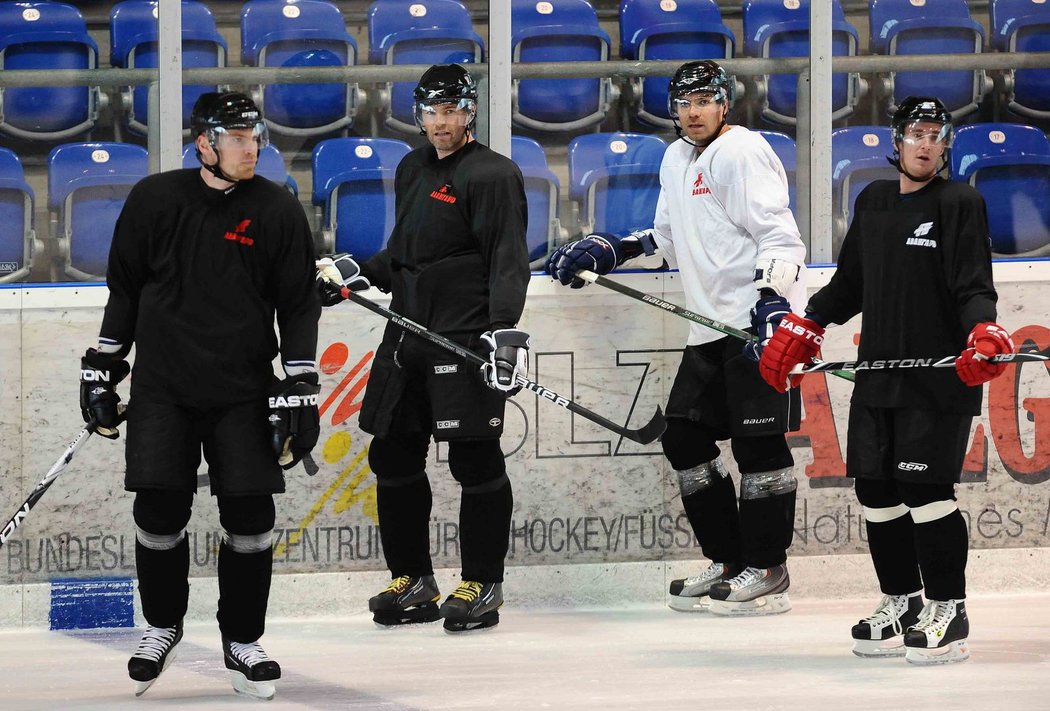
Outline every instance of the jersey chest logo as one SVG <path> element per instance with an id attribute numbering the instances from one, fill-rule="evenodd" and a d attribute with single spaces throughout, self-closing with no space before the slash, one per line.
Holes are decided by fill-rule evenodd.
<path id="1" fill-rule="evenodd" d="M 711 193 L 710 188 L 703 185 L 703 172 L 698 170 L 697 176 L 693 184 L 692 196 L 705 195 Z"/>
<path id="2" fill-rule="evenodd" d="M 254 239 L 246 235 L 246 231 L 251 224 L 252 220 L 247 219 L 239 221 L 232 231 L 226 231 L 224 235 L 224 239 L 248 246 L 254 246 Z"/>
<path id="3" fill-rule="evenodd" d="M 921 223 L 913 232 L 913 237 L 907 239 L 906 245 L 933 248 L 937 248 L 937 241 L 928 237 L 933 225 L 933 221 Z"/>
<path id="4" fill-rule="evenodd" d="M 456 196 L 452 194 L 452 185 L 447 183 L 439 189 L 435 190 L 430 193 L 430 197 L 449 204 L 455 204 L 457 200 Z"/>

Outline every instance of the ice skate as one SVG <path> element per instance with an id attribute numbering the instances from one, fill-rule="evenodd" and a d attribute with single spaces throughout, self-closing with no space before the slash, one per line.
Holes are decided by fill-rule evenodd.
<path id="1" fill-rule="evenodd" d="M 258 642 L 246 643 L 234 642 L 223 637 L 222 642 L 225 665 L 230 671 L 233 688 L 238 693 L 266 700 L 272 699 L 275 694 L 275 681 L 281 677 L 281 669 L 276 661 L 271 660 Z"/>
<path id="2" fill-rule="evenodd" d="M 421 577 L 401 576 L 395 578 L 381 593 L 369 599 L 369 609 L 373 614 L 373 619 L 376 624 L 383 627 L 389 627 L 407 624 L 435 622 L 440 617 L 437 605 L 440 595 L 433 574 Z"/>
<path id="3" fill-rule="evenodd" d="M 919 665 L 929 665 L 963 661 L 969 658 L 970 654 L 967 642 L 969 626 L 964 600 L 933 601 L 929 599 L 921 613 L 917 622 L 906 630 L 904 637 L 904 644 L 906 648 L 906 662 Z"/>
<path id="4" fill-rule="evenodd" d="M 766 569 L 762 568 L 748 567 L 736 576 L 712 586 L 709 593 L 711 600 L 709 609 L 712 614 L 731 616 L 769 615 L 786 612 L 792 608 L 787 593 L 790 582 L 787 567 L 783 564 Z"/>
<path id="5" fill-rule="evenodd" d="M 714 584 L 727 580 L 735 575 L 739 569 L 719 563 L 712 563 L 698 575 L 689 578 L 673 580 L 670 585 L 668 606 L 674 610 L 684 612 L 693 612 L 704 611 L 708 609 L 710 601 L 709 595 L 710 589 Z"/>
<path id="6" fill-rule="evenodd" d="M 904 630 L 917 623 L 923 605 L 920 591 L 905 595 L 884 595 L 874 612 L 853 626 L 852 635 L 854 641 L 853 654 L 862 657 L 898 657 L 906 655 L 903 637 Z"/>
<path id="7" fill-rule="evenodd" d="M 176 657 L 175 647 L 183 637 L 182 623 L 172 628 L 147 627 L 136 650 L 128 662 L 129 677 L 136 682 L 135 696 L 140 696 L 151 686 Z"/>
<path id="8" fill-rule="evenodd" d="M 449 634 L 492 627 L 499 623 L 498 609 L 503 605 L 502 583 L 484 583 L 472 581 L 463 581 L 441 606 L 440 613 L 444 620 L 444 628 Z"/>

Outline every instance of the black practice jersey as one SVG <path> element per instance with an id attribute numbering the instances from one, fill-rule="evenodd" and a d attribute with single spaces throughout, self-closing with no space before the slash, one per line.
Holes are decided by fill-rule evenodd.
<path id="1" fill-rule="evenodd" d="M 151 175 L 134 186 L 117 221 L 110 251 L 107 278 L 110 291 L 99 342 L 129 347 L 134 341 L 136 349 L 131 391 L 133 399 L 143 396 L 177 404 L 204 406 L 232 404 L 261 396 L 274 379 L 272 362 L 279 350 L 274 327 L 275 313 L 280 331 L 282 361 L 289 365 L 314 365 L 320 302 L 315 276 L 314 249 L 309 225 L 298 201 L 283 188 L 258 176 L 225 192 L 207 187 L 196 168 Z"/>
<path id="2" fill-rule="evenodd" d="M 857 197 L 853 219 L 840 252 L 838 267 L 829 284 L 812 297 L 807 308 L 828 323 L 843 323 L 863 311 L 858 360 L 940 357 L 961 353 L 970 330 L 979 322 L 995 322 L 997 295 L 993 286 L 989 235 L 985 202 L 971 186 L 937 177 L 919 191 L 901 196 L 898 181 L 875 181 Z M 858 371 L 852 401 L 874 407 L 909 407 L 977 415 L 980 411 L 982 388 L 963 385 L 953 368 Z"/>
<path id="3" fill-rule="evenodd" d="M 373 285 L 392 294 L 391 309 L 439 333 L 470 333 L 515 326 L 522 313 L 530 274 L 526 242 L 527 208 L 521 171 L 511 160 L 474 141 L 439 161 L 435 148 L 429 145 L 410 152 L 399 164 L 395 177 L 396 223 L 386 248 L 361 267 Z"/>

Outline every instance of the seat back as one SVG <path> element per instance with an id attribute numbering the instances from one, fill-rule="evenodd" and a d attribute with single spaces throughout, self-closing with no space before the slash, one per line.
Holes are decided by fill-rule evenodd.
<path id="1" fill-rule="evenodd" d="M 965 0 L 940 0 L 935 3 L 915 3 L 910 0 L 871 0 L 869 7 L 871 51 L 882 54 L 913 55 L 918 54 L 979 53 L 983 50 L 984 29 L 971 18 Z M 898 72 L 891 75 L 893 87 L 888 111 L 891 115 L 901 101 L 908 96 L 936 94 L 955 119 L 975 111 L 982 95 L 982 73 L 973 71 L 938 71 L 934 72 Z"/>
<path id="2" fill-rule="evenodd" d="M 603 61 L 609 57 L 610 39 L 600 26 L 594 8 L 585 0 L 512 0 L 512 53 L 514 62 Z M 606 79 L 531 79 L 514 81 L 512 117 L 515 124 L 530 129 L 552 131 L 571 131 L 592 126 L 603 121 L 608 111 L 611 82 Z"/>
<path id="3" fill-rule="evenodd" d="M 359 259 L 368 259 L 383 248 L 393 229 L 395 217 L 393 183 L 397 166 L 410 149 L 408 144 L 400 140 L 373 138 L 335 138 L 319 142 L 312 153 L 313 183 L 312 203 L 322 208 L 322 221 L 327 250 L 334 252 L 347 252 Z"/>
<path id="4" fill-rule="evenodd" d="M 33 231 L 33 214 L 35 198 L 32 188 L 25 181 L 22 165 L 16 154 L 6 148 L 0 148 L 0 284 L 21 280 L 29 273 L 31 258 L 31 247 Z"/>
<path id="5" fill-rule="evenodd" d="M 794 139 L 783 133 L 771 131 L 757 131 L 768 143 L 782 163 L 787 177 L 789 194 L 789 206 L 793 214 L 797 216 L 797 203 L 796 198 L 797 194 L 796 183 L 797 159 L 797 148 Z"/>
<path id="6" fill-rule="evenodd" d="M 344 17 L 337 6 L 325 0 L 302 0 L 288 4 L 266 0 L 249 0 L 241 10 L 242 63 L 251 66 L 286 67 L 334 66 L 354 65 L 357 61 L 357 44 L 347 31 Z M 270 84 L 260 88 L 262 99 L 260 108 L 270 129 L 277 133 L 298 136 L 316 136 L 350 128 L 356 113 L 357 86 L 338 83 L 315 84 Z"/>
<path id="7" fill-rule="evenodd" d="M 746 54 L 753 57 L 796 57 L 809 55 L 809 29 L 810 0 L 796 0 L 792 2 L 781 0 L 747 0 L 743 7 L 743 22 Z M 797 80 L 794 74 L 765 76 L 763 80 L 766 87 L 762 111 L 762 117 L 777 124 L 794 125 L 797 121 Z M 859 38 L 856 28 L 847 22 L 839 0 L 832 0 L 832 55 L 837 56 L 852 56 L 858 53 Z M 833 75 L 832 94 L 832 119 L 839 119 L 850 115 L 859 99 L 858 77 L 837 72 Z"/>
<path id="8" fill-rule="evenodd" d="M 414 64 L 427 65 L 457 63 L 462 64 L 477 63 L 483 61 L 484 41 L 473 29 L 468 9 L 458 0 L 378 0 L 372 3 L 368 13 L 369 59 L 372 64 Z M 414 121 L 412 93 L 416 82 L 394 82 L 386 84 L 387 100 L 381 108 L 386 115 L 386 125 L 397 130 L 413 134 L 419 133 Z"/>
<path id="9" fill-rule="evenodd" d="M 659 192 L 659 170 L 666 144 L 657 136 L 631 133 L 597 133 L 577 137 L 570 142 L 568 150 L 568 162 L 571 198 L 579 204 L 581 226 L 584 230 L 625 234 L 637 229 L 643 229 L 652 226 Z"/>
<path id="10" fill-rule="evenodd" d="M 159 66 L 158 25 L 159 7 L 158 0 L 125 0 L 114 5 L 110 13 L 111 65 L 115 67 L 134 68 L 154 68 Z M 218 31 L 214 17 L 206 5 L 195 0 L 182 0 L 182 59 L 184 67 L 226 67 L 227 44 Z M 148 115 L 148 86 L 136 86 L 125 92 L 126 111 L 124 120 L 131 130 L 143 134 L 147 131 Z M 194 104 L 202 93 L 217 90 L 216 86 L 188 85 L 183 87 L 183 130 L 189 129 L 189 118 Z"/>
<path id="11" fill-rule="evenodd" d="M 890 128 L 878 126 L 853 126 L 833 131 L 831 143 L 832 157 L 832 203 L 835 237 L 841 239 L 845 234 L 852 216 L 856 198 L 867 185 L 876 180 L 885 179 L 897 180 L 899 171 L 886 161 L 893 153 L 892 134 Z"/>
<path id="12" fill-rule="evenodd" d="M 968 125 L 957 130 L 952 149 L 953 178 L 972 184 L 985 198 L 993 252 L 1002 255 L 1045 256 L 1050 253 L 1050 161 L 1050 141 L 1038 128 L 1017 124 L 990 123 Z"/>
<path id="13" fill-rule="evenodd" d="M 98 142 L 66 144 L 55 147 L 48 156 L 48 208 L 56 214 L 60 230 L 60 252 L 64 257 L 66 274 L 80 280 L 101 279 L 105 274 L 114 226 L 128 194 L 135 183 L 147 175 L 147 151 L 139 146 L 117 143 Z"/>
<path id="14" fill-rule="evenodd" d="M 259 154 L 256 166 L 256 174 L 285 187 L 294 195 L 298 196 L 298 185 L 294 178 L 288 171 L 280 151 L 272 144 L 268 144 Z M 183 168 L 200 168 L 200 162 L 196 155 L 195 144 L 191 143 L 184 145 L 182 159 Z"/>
<path id="15" fill-rule="evenodd" d="M 1035 3 L 1031 0 L 991 0 L 989 7 L 991 29 L 990 42 L 995 49 L 1006 52 L 1050 52 L 1050 5 Z M 1016 114 L 1041 121 L 1050 120 L 1050 68 L 1013 70 L 1009 72 L 1013 80 L 1006 96 L 1007 108 Z"/>
<path id="16" fill-rule="evenodd" d="M 58 2 L 0 2 L 0 70 L 52 70 L 97 68 L 99 50 L 94 40 L 89 36 L 84 18 L 74 6 Z M 97 120 L 99 91 L 97 87 L 7 87 L 0 95 L 0 131 L 20 139 L 54 141 L 65 140 L 88 132 Z"/>
<path id="17" fill-rule="evenodd" d="M 511 140 L 512 159 L 519 167 L 523 176 L 528 209 L 528 221 L 527 240 L 530 261 L 533 262 L 546 256 L 558 240 L 560 230 L 558 217 L 560 182 L 556 175 L 549 170 L 544 150 L 536 140 L 521 136 L 513 136 Z"/>
<path id="18" fill-rule="evenodd" d="M 626 59 L 649 60 L 691 60 L 699 57 L 719 59 L 732 57 L 735 49 L 735 36 L 723 23 L 716 0 L 678 0 L 674 3 L 663 0 L 622 0 L 619 13 L 621 42 L 620 49 L 621 56 Z M 640 119 L 651 126 L 669 127 L 673 125 L 667 110 L 667 90 L 670 76 L 648 77 L 636 82 L 641 98 L 637 114 Z"/>

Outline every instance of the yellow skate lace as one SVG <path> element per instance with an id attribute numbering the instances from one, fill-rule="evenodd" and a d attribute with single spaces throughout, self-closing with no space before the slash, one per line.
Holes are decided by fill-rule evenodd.
<path id="1" fill-rule="evenodd" d="M 391 592 L 399 594 L 407 588 L 411 580 L 410 576 L 400 576 L 400 577 L 393 579 L 391 583 L 385 588 L 383 592 Z"/>
<path id="2" fill-rule="evenodd" d="M 450 597 L 457 598 L 469 603 L 474 601 L 480 594 L 483 584 L 475 581 L 464 581 L 451 593 Z"/>

